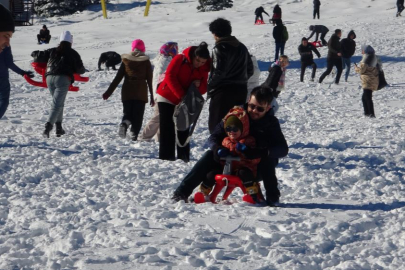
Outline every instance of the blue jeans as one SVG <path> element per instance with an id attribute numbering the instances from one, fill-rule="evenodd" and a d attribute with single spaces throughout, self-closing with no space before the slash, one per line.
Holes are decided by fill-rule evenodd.
<path id="1" fill-rule="evenodd" d="M 2 118 L 5 113 L 7 109 L 9 104 L 10 92 L 10 87 L 9 78 L 1 78 L 0 81 L 0 119 Z"/>
<path id="2" fill-rule="evenodd" d="M 347 68 L 346 67 L 345 77 L 346 82 L 347 80 L 350 72 L 351 64 L 351 58 L 343 58 L 342 56 L 343 68 L 344 70 L 346 66 Z"/>
<path id="3" fill-rule="evenodd" d="M 52 97 L 52 101 L 51 110 L 48 118 L 48 122 L 52 124 L 52 125 L 57 122 L 62 122 L 63 118 L 63 114 L 64 104 L 71 82 L 71 80 L 68 76 L 64 75 L 48 75 L 46 79 L 47 81 L 48 88 L 50 92 Z"/>
<path id="4" fill-rule="evenodd" d="M 281 55 L 284 55 L 285 42 L 278 42 L 280 43 L 276 43 L 275 56 L 275 61 L 278 60 L 279 56 L 279 53 L 281 53 Z"/>

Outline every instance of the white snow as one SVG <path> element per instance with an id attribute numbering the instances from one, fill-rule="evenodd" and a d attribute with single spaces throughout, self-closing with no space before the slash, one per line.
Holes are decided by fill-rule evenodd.
<path id="1" fill-rule="evenodd" d="M 212 47 L 214 41 L 208 29 L 208 23 L 219 16 L 231 20 L 234 35 L 243 42 L 256 57 L 261 69 L 261 82 L 267 75 L 267 69 L 274 57 L 274 44 L 271 25 L 253 26 L 254 9 L 261 4 L 270 14 L 277 1 L 235 0 L 233 9 L 209 13 L 196 13 L 197 1 L 167 0 L 152 3 L 149 17 L 143 17 L 145 2 L 116 0 L 108 5 L 108 20 L 104 20 L 99 5 L 67 17 L 43 19 L 31 27 L 19 27 L 11 41 L 15 60 L 21 68 L 30 69 L 31 51 L 55 47 L 61 30 L 70 30 L 74 36 L 74 48 L 80 53 L 89 72 L 90 82 L 81 85 L 78 93 L 69 92 L 65 105 L 64 124 L 68 134 L 60 138 L 43 139 L 41 135 L 50 107 L 50 96 L 47 89 L 40 89 L 26 83 L 20 76 L 10 72 L 12 89 L 10 104 L 5 118 L 0 121 L 0 269 L 221 269 L 300 269 L 403 269 L 405 265 L 405 142 L 404 19 L 395 17 L 395 1 L 342 1 L 322 0 L 321 20 L 312 20 L 312 0 L 279 0 L 290 35 L 285 52 L 292 59 L 286 78 L 287 89 L 280 95 L 278 116 L 290 147 L 288 157 L 281 159 L 277 170 L 284 208 L 253 207 L 244 203 L 225 205 L 172 203 L 170 197 L 182 179 L 206 150 L 208 110 L 206 105 L 193 138 L 190 163 L 158 161 L 158 144 L 154 142 L 133 142 L 119 138 L 117 132 L 122 112 L 119 88 L 107 102 L 100 97 L 116 74 L 112 71 L 96 72 L 99 53 L 111 50 L 127 54 L 133 39 L 144 39 L 149 56 L 154 57 L 162 43 L 170 40 L 178 42 L 181 49 L 205 41 Z M 306 73 L 305 83 L 299 83 L 299 57 L 297 49 L 303 36 L 309 36 L 309 24 L 324 24 L 332 31 L 341 27 L 344 38 L 351 29 L 355 30 L 358 44 L 354 61 L 359 62 L 361 58 L 360 45 L 365 43 L 373 46 L 382 59 L 387 79 L 391 86 L 375 93 L 373 97 L 377 119 L 366 119 L 362 114 L 360 79 L 352 69 L 348 83 L 330 87 L 333 78 L 327 78 L 321 88 L 309 82 L 310 69 Z M 52 38 L 50 45 L 36 45 L 36 35 L 43 23 L 51 30 Z M 325 70 L 326 48 L 320 48 L 322 58 L 316 60 L 319 67 L 316 78 Z M 154 112 L 148 105 L 145 115 L 145 122 Z M 230 199 L 239 199 L 240 193 L 235 192 Z"/>

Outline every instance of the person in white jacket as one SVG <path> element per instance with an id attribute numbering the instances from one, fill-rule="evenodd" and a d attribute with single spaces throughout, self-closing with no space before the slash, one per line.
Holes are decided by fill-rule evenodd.
<path id="1" fill-rule="evenodd" d="M 153 79 L 152 83 L 153 87 L 154 95 L 156 98 L 156 91 L 159 85 L 164 79 L 166 70 L 173 57 L 178 54 L 178 44 L 175 42 L 167 42 L 161 46 L 159 53 L 152 62 L 153 67 L 154 65 L 153 75 Z M 145 126 L 139 139 L 139 140 L 143 141 L 147 141 L 151 140 L 156 134 L 155 141 L 159 142 L 160 133 L 159 132 L 159 128 L 160 124 L 159 119 L 159 111 L 158 106 L 154 106 L 154 114 Z"/>

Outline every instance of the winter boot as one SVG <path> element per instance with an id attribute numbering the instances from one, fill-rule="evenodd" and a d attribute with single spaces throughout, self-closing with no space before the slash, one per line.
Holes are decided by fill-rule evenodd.
<path id="1" fill-rule="evenodd" d="M 43 132 L 43 137 L 45 138 L 49 138 L 49 134 L 53 127 L 54 126 L 50 123 L 48 121 L 45 125 L 45 130 Z"/>
<path id="2" fill-rule="evenodd" d="M 138 133 L 137 135 L 134 131 L 130 131 L 131 140 L 133 141 L 137 141 L 138 139 Z"/>
<path id="3" fill-rule="evenodd" d="M 126 138 L 126 134 L 129 126 L 129 121 L 126 120 L 124 121 L 120 124 L 119 131 L 118 133 L 120 137 L 124 139 Z"/>
<path id="4" fill-rule="evenodd" d="M 56 136 L 59 137 L 60 137 L 65 134 L 65 130 L 62 128 L 62 124 L 61 122 L 57 122 L 55 123 L 56 129 Z"/>
<path id="5" fill-rule="evenodd" d="M 203 183 L 200 186 L 200 192 L 201 192 L 205 195 L 203 196 L 207 196 L 211 193 L 212 189 L 212 188 L 208 186 Z"/>

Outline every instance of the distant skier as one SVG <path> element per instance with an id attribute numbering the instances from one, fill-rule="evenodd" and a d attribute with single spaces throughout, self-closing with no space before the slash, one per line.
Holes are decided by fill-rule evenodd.
<path id="1" fill-rule="evenodd" d="M 320 54 L 316 47 L 311 44 L 309 44 L 307 39 L 304 36 L 302 39 L 302 43 L 298 48 L 299 53 L 301 57 L 301 67 L 300 82 L 303 82 L 304 74 L 305 74 L 305 70 L 308 66 L 312 66 L 312 70 L 311 81 L 314 81 L 315 76 L 317 67 L 316 63 L 313 60 L 313 51 L 320 59 Z"/>
<path id="2" fill-rule="evenodd" d="M 264 9 L 261 5 L 260 7 L 258 7 L 255 11 L 255 16 L 256 14 L 255 20 L 255 24 L 257 23 L 259 18 L 260 18 L 261 21 L 264 22 L 262 13 L 264 13 L 268 16 L 270 16 Z"/>
<path id="3" fill-rule="evenodd" d="M 397 12 L 396 17 L 401 16 L 402 16 L 401 13 L 404 9 L 404 0 L 397 0 L 397 4 L 396 2 L 397 8 Z"/>
<path id="4" fill-rule="evenodd" d="M 311 25 L 310 27 L 309 25 L 309 30 L 313 32 L 311 34 L 308 38 L 307 36 L 307 40 L 310 40 L 313 35 L 316 34 L 315 41 L 318 41 L 319 34 L 321 34 L 320 38 L 323 46 L 327 45 L 327 43 L 325 39 L 326 34 L 330 31 L 329 30 L 326 26 L 322 25 Z"/>
<path id="5" fill-rule="evenodd" d="M 342 33 L 340 29 L 336 29 L 334 34 L 331 37 L 328 42 L 328 47 L 327 66 L 327 70 L 323 73 L 319 79 L 319 83 L 323 83 L 322 82 L 326 76 L 330 74 L 334 66 L 337 68 L 337 74 L 335 80 L 335 84 L 339 84 L 339 82 L 342 72 L 342 59 L 340 39 Z"/>
<path id="6" fill-rule="evenodd" d="M 101 67 L 102 64 L 106 64 L 105 65 L 108 71 L 111 66 L 113 70 L 116 70 L 115 65 L 117 65 L 121 63 L 121 57 L 118 53 L 111 51 L 108 52 L 105 52 L 101 54 L 98 62 L 98 70 L 102 70 Z"/>
<path id="7" fill-rule="evenodd" d="M 39 34 L 37 35 L 38 43 L 38 44 L 42 44 L 43 43 L 48 44 L 51 38 L 50 31 L 48 30 L 46 25 L 43 25 L 42 29 L 41 29 Z"/>
<path id="8" fill-rule="evenodd" d="M 344 70 L 346 66 L 345 81 L 346 82 L 347 82 L 350 71 L 351 65 L 351 57 L 354 55 L 356 47 L 356 42 L 353 40 L 357 37 L 356 36 L 353 30 L 351 30 L 348 35 L 347 38 L 341 40 L 341 48 L 342 56 L 343 68 Z"/>
<path id="9" fill-rule="evenodd" d="M 273 15 L 271 21 L 273 24 L 274 25 L 276 24 L 276 20 L 282 19 L 282 11 L 279 5 L 278 4 L 274 7 L 273 11 Z"/>
<path id="10" fill-rule="evenodd" d="M 316 14 L 319 20 L 320 18 L 320 7 L 321 3 L 320 0 L 314 0 L 313 3 L 314 4 L 313 19 L 317 18 L 316 17 Z"/>

